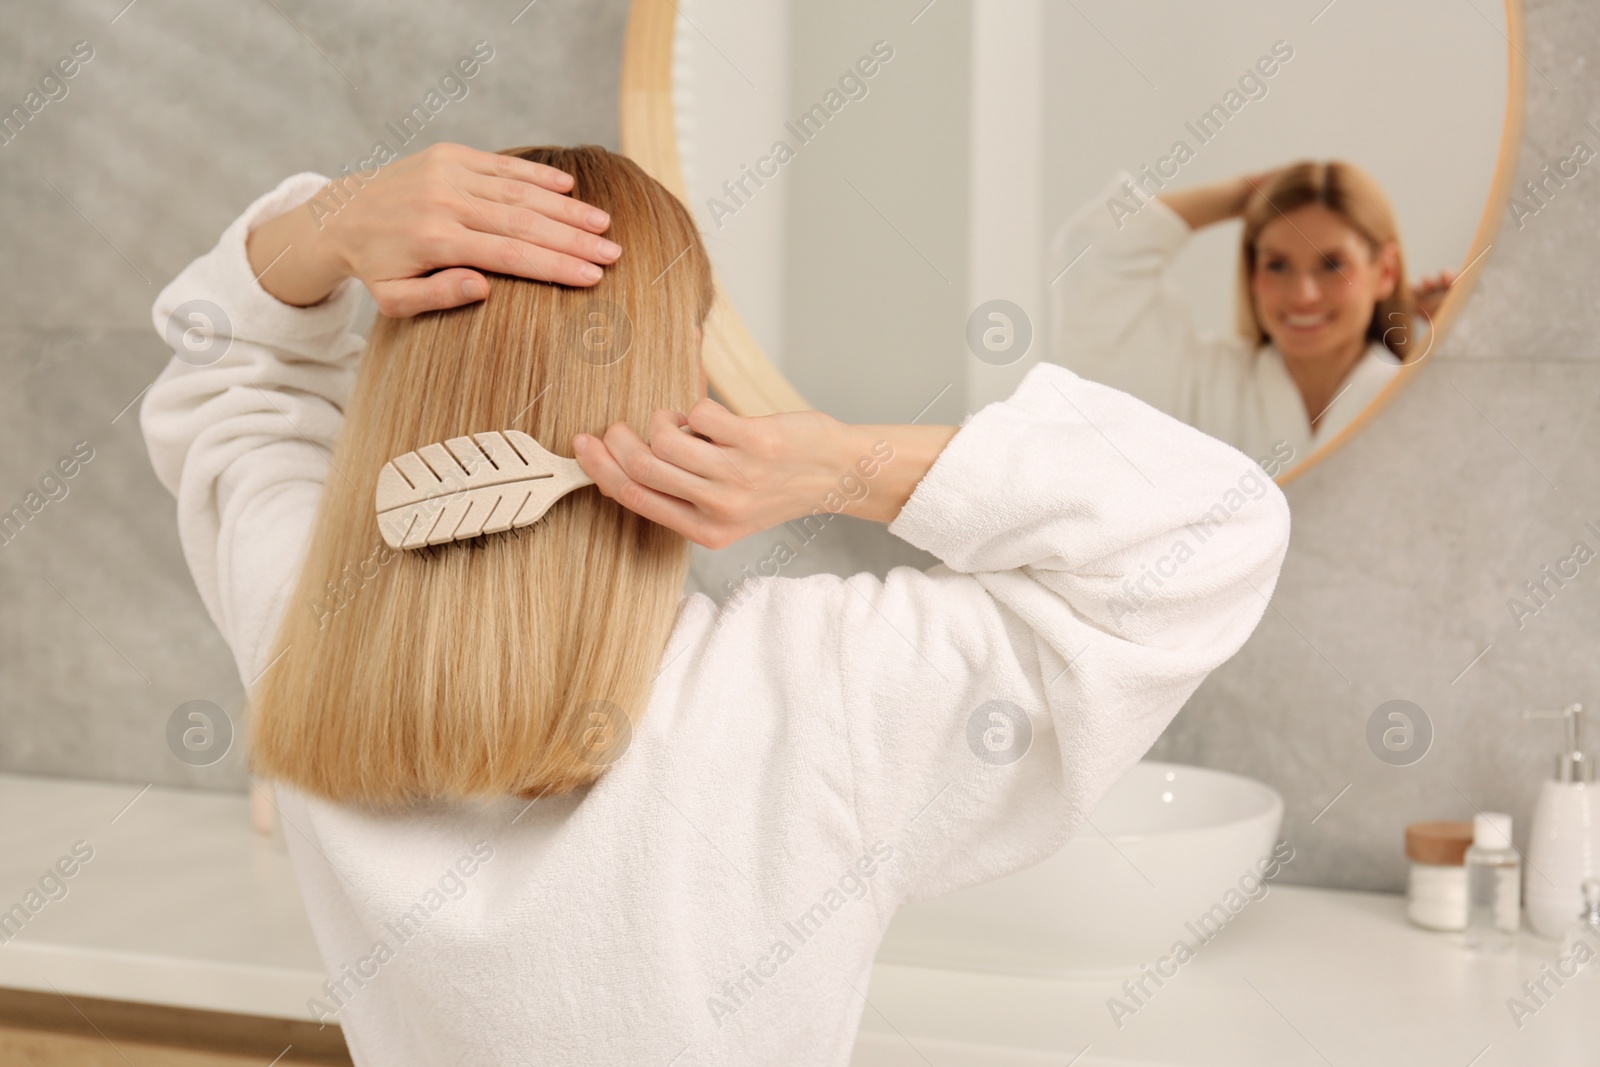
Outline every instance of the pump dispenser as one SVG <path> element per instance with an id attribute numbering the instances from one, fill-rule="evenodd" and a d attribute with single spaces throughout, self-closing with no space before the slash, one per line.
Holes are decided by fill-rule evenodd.
<path id="1" fill-rule="evenodd" d="M 1600 963 L 1596 963 L 1596 956 L 1600 954 L 1600 879 L 1587 879 L 1582 886 L 1584 908 L 1575 921 L 1570 924 L 1564 936 L 1560 954 L 1561 966 L 1582 965 L 1578 976 L 1593 981 L 1600 972 Z"/>
<path id="2" fill-rule="evenodd" d="M 1525 868 L 1524 901 L 1530 926 L 1541 936 L 1559 940 L 1584 903 L 1581 887 L 1585 880 L 1600 877 L 1600 793 L 1594 781 L 1594 765 L 1582 749 L 1582 705 L 1575 703 L 1561 709 L 1523 711 L 1522 718 L 1563 718 L 1566 728 L 1565 748 L 1556 756 L 1554 777 L 1543 782 L 1534 815 Z"/>

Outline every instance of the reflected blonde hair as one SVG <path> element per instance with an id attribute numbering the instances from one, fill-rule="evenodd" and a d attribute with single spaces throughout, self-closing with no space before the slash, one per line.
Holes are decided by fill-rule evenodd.
<path id="1" fill-rule="evenodd" d="M 1243 223 L 1236 291 L 1236 325 L 1239 333 L 1259 347 L 1270 339 L 1256 311 L 1251 282 L 1256 266 L 1256 245 L 1265 226 L 1298 208 L 1317 204 L 1333 212 L 1361 236 L 1374 256 L 1383 245 L 1393 242 L 1396 250 L 1397 274 L 1395 288 L 1388 299 L 1377 301 L 1365 335 L 1369 341 L 1383 342 L 1402 363 L 1406 361 L 1417 310 L 1406 279 L 1405 264 L 1399 232 L 1390 203 L 1378 182 L 1354 163 L 1301 161 L 1280 170 L 1268 184 L 1251 195 L 1242 213 Z"/>
<path id="2" fill-rule="evenodd" d="M 683 590 L 688 554 L 686 539 L 621 507 L 590 485 L 564 496 L 533 526 L 415 551 L 388 549 L 373 515 L 377 475 L 386 460 L 429 443 L 487 430 L 522 429 L 553 453 L 569 457 L 575 433 L 599 434 L 619 418 L 642 430 L 655 408 L 688 409 L 698 396 L 698 330 L 713 299 L 710 265 L 691 216 L 680 202 L 632 161 L 594 146 L 509 148 L 504 153 L 551 165 L 575 176 L 574 196 L 611 213 L 609 235 L 626 249 L 595 287 L 583 290 L 490 273 L 488 298 L 472 305 L 399 320 L 377 315 L 361 361 L 302 571 L 270 653 L 275 661 L 252 691 L 253 770 L 331 800 L 393 806 L 414 800 L 563 793 L 593 782 L 619 752 L 648 701 Z M 631 327 L 631 348 L 609 365 L 626 338 L 593 331 Z"/>

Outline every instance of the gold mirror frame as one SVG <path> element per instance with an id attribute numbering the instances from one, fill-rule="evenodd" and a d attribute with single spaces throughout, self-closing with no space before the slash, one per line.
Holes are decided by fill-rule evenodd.
<path id="1" fill-rule="evenodd" d="M 675 126 L 672 67 L 677 10 L 674 0 L 633 0 L 626 30 L 622 62 L 620 100 L 621 150 L 688 205 Z M 1508 76 L 1506 109 L 1491 190 L 1476 228 L 1465 268 L 1448 293 L 1433 324 L 1431 342 L 1421 358 L 1403 368 L 1356 418 L 1299 464 L 1276 479 L 1280 485 L 1293 481 L 1342 446 L 1376 417 L 1427 362 L 1467 300 L 1496 237 L 1510 192 L 1521 140 L 1525 94 L 1524 25 L 1520 0 L 1505 0 Z M 710 385 L 731 410 L 746 416 L 807 409 L 811 406 L 773 364 L 749 332 L 718 281 L 713 307 L 704 330 L 703 356 Z"/>

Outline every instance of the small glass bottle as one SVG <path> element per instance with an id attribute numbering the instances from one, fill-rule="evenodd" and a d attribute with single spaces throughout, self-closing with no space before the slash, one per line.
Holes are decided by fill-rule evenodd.
<path id="1" fill-rule="evenodd" d="M 1578 966 L 1578 977 L 1595 981 L 1600 971 L 1600 927 L 1600 880 L 1587 879 L 1580 885 L 1584 901 L 1583 909 L 1567 929 L 1563 937 L 1560 958 L 1570 966 Z"/>
<path id="2" fill-rule="evenodd" d="M 1507 952 L 1513 945 L 1520 923 L 1520 857 L 1512 845 L 1512 816 L 1504 813 L 1478 813 L 1474 819 L 1474 840 L 1465 857 L 1469 892 L 1469 909 L 1465 937 L 1466 946 L 1476 951 L 1491 954 Z"/>

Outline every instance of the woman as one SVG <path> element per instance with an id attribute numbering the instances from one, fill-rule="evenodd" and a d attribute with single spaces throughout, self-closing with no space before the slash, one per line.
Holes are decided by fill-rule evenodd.
<path id="1" fill-rule="evenodd" d="M 156 471 L 178 498 L 180 536 L 202 594 L 252 689 L 254 768 L 275 780 L 288 845 L 329 980 L 307 1011 L 341 1024 L 357 1064 L 847 1064 L 879 939 L 898 905 L 1000 876 L 1051 855 L 1162 730 L 1207 673 L 1235 652 L 1260 619 L 1288 545 L 1283 494 L 1239 453 L 1132 398 L 1049 365 L 1034 369 L 1012 397 L 953 427 L 845 425 L 816 411 L 742 419 L 702 395 L 697 338 L 712 297 L 709 264 L 686 209 L 631 162 L 597 148 L 529 148 L 494 154 L 442 145 L 391 165 L 320 228 L 304 207 L 325 179 L 301 173 L 259 199 L 157 298 L 158 326 L 191 300 L 220 306 L 232 330 L 212 363 L 175 358 L 147 394 L 141 416 Z M 597 484 L 560 498 L 537 525 L 415 552 L 384 553 L 372 507 L 377 470 L 390 456 L 468 432 L 519 428 L 581 463 Z M 712 547 L 785 521 L 836 509 L 877 521 L 946 562 L 927 572 L 769 579 L 723 604 L 681 592 L 687 538 Z M 631 324 L 631 344 L 616 360 L 592 360 L 573 338 L 597 308 Z M 350 332 L 359 279 L 383 308 L 366 343 Z M 1198 528 L 1200 564 L 1160 566 Z M 613 246 L 600 243 L 590 207 L 608 212 Z M 582 260 L 609 262 L 597 283 L 582 279 Z"/>
<path id="2" fill-rule="evenodd" d="M 1276 171 L 1158 194 L 1124 173 L 1062 229 L 1054 250 L 1059 262 L 1073 264 L 1054 285 L 1056 360 L 1093 379 L 1124 390 L 1257 458 L 1273 474 L 1337 435 L 1388 384 L 1400 366 L 1420 359 L 1426 345 L 1415 317 L 1429 318 L 1452 279 L 1447 273 L 1429 281 L 1416 297 L 1407 286 L 1398 229 L 1386 198 L 1376 182 L 1353 164 L 1299 162 Z M 1243 219 L 1237 282 L 1237 336 L 1209 336 L 1195 329 L 1185 305 L 1166 283 L 1165 274 L 1193 231 L 1236 216 Z"/>

